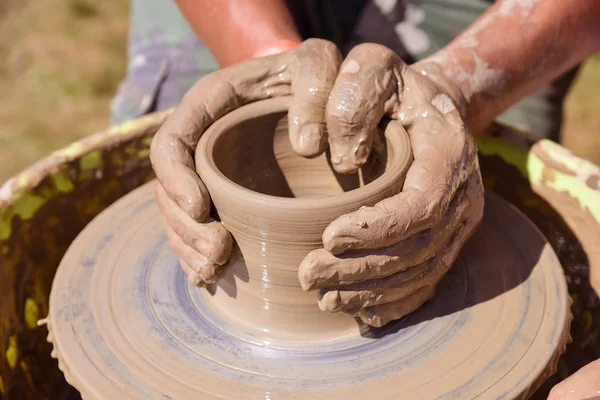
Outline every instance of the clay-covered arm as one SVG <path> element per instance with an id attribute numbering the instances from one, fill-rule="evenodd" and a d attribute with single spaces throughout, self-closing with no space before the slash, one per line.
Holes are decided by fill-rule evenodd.
<path id="1" fill-rule="evenodd" d="M 247 0 L 243 1 L 235 0 L 176 0 L 179 7 L 190 24 L 203 41 L 214 56 L 221 67 L 232 65 L 255 56 L 257 52 L 276 42 L 285 40 L 298 43 L 301 39 L 284 0 Z"/>
<path id="2" fill-rule="evenodd" d="M 600 49 L 600 1 L 580 0 L 530 0 L 526 1 L 512 0 L 499 0 L 472 25 L 445 48 L 419 64 L 424 64 L 431 61 L 441 64 L 445 74 L 459 86 L 466 100 L 464 117 L 473 134 L 479 132 L 505 110 L 525 96 L 533 92 L 576 65 L 594 52 Z"/>

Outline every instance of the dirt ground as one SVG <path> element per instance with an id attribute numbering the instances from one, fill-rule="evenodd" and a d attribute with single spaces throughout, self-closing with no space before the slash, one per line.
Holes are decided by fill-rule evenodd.
<path id="1" fill-rule="evenodd" d="M 109 103 L 118 84 L 124 75 L 129 1 L 125 0 L 96 1 L 90 0 L 0 0 L 0 115 L 0 184 L 35 161 L 75 140 L 107 126 L 109 119 Z M 600 163 L 600 76 L 600 53 L 587 62 L 582 69 L 565 107 L 564 143 L 581 155 Z"/>

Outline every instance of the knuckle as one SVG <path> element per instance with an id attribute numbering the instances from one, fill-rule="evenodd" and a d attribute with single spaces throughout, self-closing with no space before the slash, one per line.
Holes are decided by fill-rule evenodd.
<path id="1" fill-rule="evenodd" d="M 351 54 L 365 55 L 370 57 L 374 56 L 380 58 L 383 56 L 387 57 L 396 55 L 394 51 L 387 47 L 383 45 L 375 43 L 361 43 L 353 48 L 351 51 Z"/>
<path id="2" fill-rule="evenodd" d="M 313 49 L 319 52 L 335 53 L 339 53 L 338 47 L 332 42 L 328 40 L 316 38 L 311 38 L 304 41 L 299 47 L 299 51 L 306 49 Z"/>
<path id="3" fill-rule="evenodd" d="M 312 38 L 306 40 L 302 43 L 292 52 L 295 64 L 299 70 L 307 69 L 318 69 L 318 73 L 324 73 L 333 77 L 337 74 L 337 71 L 342 61 L 342 55 L 340 50 L 333 42 L 323 39 Z"/>
<path id="4" fill-rule="evenodd" d="M 321 39 L 317 39 L 318 41 L 319 46 L 324 50 L 330 53 L 339 53 L 339 50 L 337 46 L 332 42 L 328 40 Z"/>

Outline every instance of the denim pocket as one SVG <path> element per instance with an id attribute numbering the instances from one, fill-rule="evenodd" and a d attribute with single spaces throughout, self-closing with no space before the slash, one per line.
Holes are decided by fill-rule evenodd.
<path id="1" fill-rule="evenodd" d="M 144 55 L 138 55 L 131 61 L 127 77 L 120 83 L 115 96 L 112 100 L 110 105 L 111 115 L 111 125 L 116 125 L 141 116 L 154 111 L 157 97 L 163 84 L 168 76 L 169 64 L 167 59 L 155 64 L 149 63 Z"/>

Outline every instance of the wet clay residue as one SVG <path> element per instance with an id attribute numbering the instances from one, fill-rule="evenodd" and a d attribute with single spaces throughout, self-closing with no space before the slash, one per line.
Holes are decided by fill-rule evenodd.
<path id="1" fill-rule="evenodd" d="M 288 130 L 291 144 L 295 152 L 307 157 L 319 155 L 325 150 L 327 141 L 324 119 L 325 107 L 328 96 L 341 62 L 341 54 L 333 43 L 317 39 L 310 39 L 292 50 L 281 54 L 254 59 L 222 69 L 201 79 L 186 95 L 171 117 L 166 121 L 157 133 L 152 143 L 151 156 L 152 164 L 160 183 L 157 193 L 172 245 L 182 257 L 182 263 L 192 281 L 199 283 L 213 283 L 221 271 L 221 267 L 230 256 L 232 239 L 228 232 L 210 216 L 210 198 L 204 184 L 199 178 L 194 168 L 193 155 L 200 137 L 208 127 L 221 117 L 245 104 L 260 100 L 293 94 L 295 100 L 289 108 Z"/>
<path id="2" fill-rule="evenodd" d="M 210 197 L 204 181 L 192 170 L 194 147 L 208 126 L 212 126 L 228 113 L 265 98 L 291 94 L 287 113 L 288 136 L 292 151 L 304 157 L 324 157 L 324 153 L 338 174 L 353 174 L 368 163 L 379 146 L 376 128 L 384 118 L 402 126 L 409 135 L 414 160 L 407 172 L 401 193 L 381 198 L 381 202 L 360 204 L 323 227 L 322 248 L 309 254 L 300 265 L 298 276 L 304 291 L 318 290 L 322 310 L 352 314 L 371 326 L 382 326 L 416 308 L 432 296 L 436 285 L 455 260 L 459 250 L 473 232 L 482 216 L 483 193 L 475 143 L 462 119 L 465 102 L 462 94 L 435 65 L 408 66 L 391 49 L 375 44 L 363 44 L 353 48 L 343 62 L 327 41 L 308 40 L 288 52 L 226 68 L 202 79 L 188 93 L 176 111 L 158 132 L 153 142 L 151 155 L 160 185 L 157 193 L 172 245 L 182 257 L 182 264 L 194 282 L 214 283 L 233 247 L 231 235 L 210 214 Z M 254 176 L 237 177 L 242 185 L 260 191 L 289 197 L 296 194 L 272 180 Z M 264 145 L 258 137 L 249 137 L 242 159 L 255 150 L 259 156 Z M 223 145 L 215 159 L 228 160 L 228 151 L 235 151 L 237 145 L 232 141 Z M 232 167 L 224 160 L 219 166 L 225 172 Z M 410 290 L 394 288 L 401 283 L 410 285 Z M 258 157 L 253 162 L 270 171 Z M 353 179 L 337 176 L 338 183 Z"/>
<path id="3" fill-rule="evenodd" d="M 289 142 L 286 113 L 290 98 L 278 98 L 242 107 L 216 122 L 202 138 L 196 152 L 197 171 L 208 188 L 222 223 L 233 236 L 240 251 L 235 251 L 219 280 L 203 292 L 206 300 L 221 317 L 248 332 L 265 335 L 255 330 L 267 330 L 269 338 L 301 341 L 322 340 L 324 330 L 333 336 L 356 333 L 357 325 L 352 317 L 324 313 L 318 308 L 314 293 L 304 291 L 298 278 L 298 266 L 309 252 L 322 246 L 322 232 L 334 218 L 364 206 L 372 205 L 401 191 L 406 171 L 412 160 L 408 136 L 399 124 L 391 122 L 384 126 L 385 132 L 379 131 L 380 145 L 368 164 L 355 175 L 336 174 L 326 154 L 310 159 L 297 155 Z"/>
<path id="4" fill-rule="evenodd" d="M 230 171 L 229 152 L 234 151 L 241 160 L 252 160 L 252 164 L 264 169 L 263 176 L 238 176 L 233 179 L 246 188 L 280 196 L 311 196 L 339 191 L 339 185 L 357 183 L 351 175 L 367 165 L 379 148 L 377 127 L 384 118 L 400 125 L 409 135 L 414 161 L 407 172 L 401 193 L 384 197 L 377 203 L 364 202 L 323 226 L 322 248 L 310 253 L 300 264 L 298 275 L 303 290 L 318 291 L 319 305 L 323 310 L 350 314 L 373 326 L 381 326 L 415 309 L 432 296 L 436 285 L 452 265 L 461 247 L 473 232 L 482 216 L 483 194 L 475 143 L 462 119 L 466 99 L 436 65 L 407 66 L 391 49 L 375 44 L 362 44 L 351 50 L 344 62 L 333 43 L 311 38 L 288 52 L 231 66 L 201 79 L 187 94 L 176 111 L 161 128 L 153 140 L 151 156 L 160 185 L 157 194 L 172 246 L 182 258 L 182 265 L 194 283 L 214 283 L 233 248 L 231 236 L 210 213 L 210 196 L 204 182 L 195 172 L 192 157 L 197 143 L 222 117 L 266 98 L 290 95 L 287 124 L 291 150 L 300 156 L 328 160 L 338 175 L 333 179 L 320 177 L 322 187 L 310 189 L 313 193 L 294 193 L 292 189 L 275 183 L 282 177 L 260 157 L 270 142 L 260 143 L 260 137 L 239 133 L 237 139 L 224 144 L 214 158 L 225 174 L 238 174 L 242 171 Z M 299 163 L 293 173 L 307 179 L 314 175 L 306 163 Z M 237 150 L 236 140 L 247 144 L 243 151 Z M 363 173 L 362 182 L 372 179 Z"/>
<path id="5" fill-rule="evenodd" d="M 294 274 L 278 268 L 292 258 L 272 259 L 268 255 L 289 255 L 287 239 L 297 238 L 302 215 L 297 215 L 295 230 L 266 230 L 266 240 L 256 240 L 254 218 L 231 230 L 244 249 L 234 249 L 234 262 L 249 248 L 251 263 L 264 261 L 267 265 L 248 264 L 248 275 L 234 265 L 225 270 L 235 272 L 234 280 L 221 280 L 213 287 L 216 296 L 254 302 L 245 306 L 245 321 L 258 324 L 270 314 L 269 324 L 248 331 L 233 323 L 240 309 L 227 316 L 229 303 L 207 304 L 206 292 L 188 283 L 176 255 L 169 246 L 154 198 L 155 181 L 121 198 L 87 226 L 71 245 L 58 270 L 51 291 L 49 325 L 54 352 L 66 377 L 87 399 L 174 398 L 260 398 L 267 392 L 274 397 L 327 399 L 472 397 L 526 399 L 554 369 L 568 339 L 569 314 L 566 287 L 556 255 L 534 226 L 510 205 L 490 192 L 486 196 L 486 211 L 477 233 L 468 241 L 453 267 L 437 287 L 437 295 L 407 318 L 361 334 L 336 330 L 335 324 L 311 319 L 329 315 L 318 310 L 295 313 L 298 322 L 285 320 L 285 313 L 296 307 L 305 307 L 300 287 L 288 288 L 299 296 L 277 297 L 277 285 Z M 251 216 L 251 209 L 216 192 L 215 200 L 227 216 L 236 213 Z M 275 221 L 293 217 L 272 201 L 269 209 Z M 321 201 L 328 198 L 273 198 L 282 202 Z M 256 304 L 249 295 L 266 293 L 273 301 Z M 300 329 L 281 339 L 277 329 Z M 252 269 L 261 273 L 260 282 L 253 281 Z M 363 192 L 371 185 L 335 197 Z M 224 195 L 230 194 L 227 183 L 220 188 Z M 277 226 L 267 218 L 268 227 Z M 258 199 L 248 196 L 248 203 Z M 225 281 L 236 285 L 219 285 Z"/>

